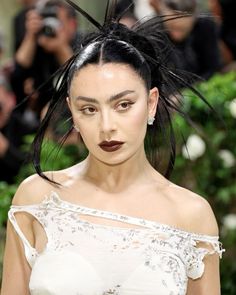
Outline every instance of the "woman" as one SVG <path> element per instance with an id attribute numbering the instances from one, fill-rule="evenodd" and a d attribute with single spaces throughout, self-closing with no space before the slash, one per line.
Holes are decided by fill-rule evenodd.
<path id="1" fill-rule="evenodd" d="M 83 42 L 83 48 L 68 61 L 64 68 L 54 96 L 34 142 L 34 165 L 39 175 L 32 176 L 24 181 L 17 190 L 9 214 L 3 276 L 2 295 L 21 294 L 64 294 L 73 295 L 118 294 L 125 295 L 138 294 L 142 295 L 165 294 L 182 295 L 187 294 L 216 295 L 220 294 L 219 272 L 219 257 L 222 252 L 218 238 L 218 229 L 214 215 L 208 203 L 201 197 L 172 183 L 149 164 L 156 158 L 156 148 L 164 125 L 167 130 L 170 110 L 177 107 L 168 97 L 174 78 L 185 84 L 184 80 L 165 67 L 165 62 L 167 50 L 162 50 L 166 42 L 157 30 L 157 20 L 151 20 L 132 31 L 124 26 L 112 21 L 113 3 L 108 3 L 108 11 L 104 26 L 100 26 L 94 19 L 89 19 L 99 28 L 98 32 L 91 35 Z M 43 173 L 40 166 L 40 152 L 44 133 L 54 114 L 67 104 L 72 116 L 72 124 L 68 134 L 74 129 L 79 133 L 88 151 L 88 157 L 82 162 L 61 171 Z M 164 175 L 168 176 L 174 155 L 174 144 L 172 139 L 172 149 L 170 163 Z"/>

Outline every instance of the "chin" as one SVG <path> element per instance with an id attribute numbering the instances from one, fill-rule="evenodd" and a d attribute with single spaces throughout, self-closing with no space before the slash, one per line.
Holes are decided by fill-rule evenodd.
<path id="1" fill-rule="evenodd" d="M 129 158 L 119 157 L 118 159 L 118 156 L 115 160 L 115 158 L 113 159 L 110 155 L 109 159 L 100 158 L 100 160 L 98 157 L 98 160 L 106 165 L 111 166 L 118 166 L 126 162 L 126 160 L 127 162 Z"/>
<path id="2" fill-rule="evenodd" d="M 121 165 L 128 161 L 132 158 L 136 156 L 137 156 L 137 151 L 133 151 L 132 153 L 123 153 L 117 154 L 113 153 L 107 153 L 109 154 L 105 157 L 97 157 L 98 160 L 103 163 L 109 166 L 116 166 Z"/>

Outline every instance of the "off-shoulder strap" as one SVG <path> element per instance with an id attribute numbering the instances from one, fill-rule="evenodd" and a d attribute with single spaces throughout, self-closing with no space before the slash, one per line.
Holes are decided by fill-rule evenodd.
<path id="1" fill-rule="evenodd" d="M 200 278 L 203 274 L 204 273 L 205 265 L 203 260 L 206 256 L 215 254 L 219 255 L 220 259 L 222 257 L 222 253 L 226 250 L 222 248 L 222 244 L 219 240 L 219 237 L 216 236 L 202 235 L 193 234 L 191 238 L 191 242 L 189 246 L 186 250 L 185 252 L 185 256 L 187 268 L 187 276 L 193 279 L 197 279 Z M 202 245 L 198 247 L 198 243 L 203 243 L 203 246 Z M 204 247 L 205 243 L 206 247 Z"/>
<path id="2" fill-rule="evenodd" d="M 25 256 L 30 266 L 32 267 L 36 258 L 38 255 L 38 253 L 35 248 L 32 247 L 29 242 L 26 238 L 19 226 L 15 216 L 16 211 L 17 212 L 25 212 L 32 214 L 31 210 L 27 210 L 27 206 L 13 206 L 13 204 L 8 212 L 8 218 L 16 232 L 20 238 L 23 244 L 25 253 Z"/>
<path id="3" fill-rule="evenodd" d="M 44 200 L 43 204 L 46 206 L 52 204 L 57 207 L 62 209 L 75 211 L 83 215 L 89 215 L 99 217 L 130 224 L 140 226 L 151 229 L 157 230 L 163 232 L 179 232 L 183 235 L 189 235 L 189 233 L 182 230 L 169 225 L 153 221 L 138 217 L 133 217 L 129 215 L 122 214 L 110 211 L 102 210 L 98 209 L 75 204 L 66 201 L 60 198 L 60 197 L 56 192 L 52 192 L 48 197 L 48 198 Z"/>
<path id="4" fill-rule="evenodd" d="M 213 249 L 208 249 L 207 255 L 208 254 L 215 254 L 215 253 L 219 254 L 220 258 L 222 257 L 222 253 L 225 252 L 225 249 L 222 248 L 222 244 L 219 240 L 219 236 L 201 235 L 196 235 L 198 234 L 194 235 L 193 240 L 195 241 L 195 245 L 197 245 L 199 243 L 205 243 L 205 244 L 210 246 Z"/>
<path id="5" fill-rule="evenodd" d="M 60 198 L 58 194 L 56 192 L 52 192 L 51 194 L 43 203 L 45 206 L 52 203 L 52 204 L 57 206 L 62 209 L 75 211 L 83 215 L 89 215 L 97 217 L 100 217 L 113 220 L 131 224 L 144 227 L 156 229 L 161 225 L 156 222 L 147 220 L 145 219 L 133 217 L 109 211 L 96 209 L 75 204 L 66 201 Z"/>

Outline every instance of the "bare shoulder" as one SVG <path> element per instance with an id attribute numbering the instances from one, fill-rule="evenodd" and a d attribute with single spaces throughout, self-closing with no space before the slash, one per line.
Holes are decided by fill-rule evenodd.
<path id="1" fill-rule="evenodd" d="M 206 199 L 199 195 L 189 190 L 171 183 L 169 187 L 170 195 L 173 196 L 173 202 L 180 217 L 183 225 L 186 229 L 192 232 L 198 233 L 215 236 L 218 236 L 218 227 L 216 219 L 212 209 L 209 203 Z"/>
<path id="2" fill-rule="evenodd" d="M 40 176 L 37 174 L 33 174 L 35 175 L 30 176 L 23 181 L 19 186 L 16 192 L 12 201 L 13 206 L 14 205 L 28 205 L 37 204 L 43 201 L 43 199 L 53 191 L 57 189 L 58 189 L 58 187 L 52 183 L 44 179 Z M 66 168 L 65 170 L 56 171 L 52 172 L 45 172 L 44 174 L 50 179 L 60 184 L 67 180 L 68 176 L 68 173 Z"/>

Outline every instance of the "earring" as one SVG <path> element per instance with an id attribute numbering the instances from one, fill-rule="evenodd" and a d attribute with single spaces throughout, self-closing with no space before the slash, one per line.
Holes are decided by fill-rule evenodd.
<path id="1" fill-rule="evenodd" d="M 155 118 L 153 117 L 149 117 L 148 120 L 148 125 L 153 125 L 153 124 L 155 120 Z"/>
<path id="2" fill-rule="evenodd" d="M 79 133 L 80 131 L 78 127 L 74 125 L 73 124 L 74 129 Z"/>

